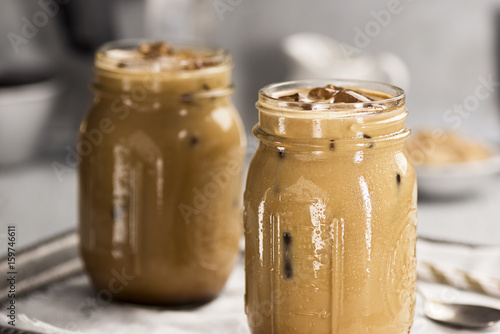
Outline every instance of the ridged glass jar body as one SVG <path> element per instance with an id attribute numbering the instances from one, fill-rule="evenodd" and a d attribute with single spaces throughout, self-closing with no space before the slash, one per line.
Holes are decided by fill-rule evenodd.
<path id="1" fill-rule="evenodd" d="M 404 139 L 410 134 L 403 124 L 406 113 L 403 92 L 393 87 L 373 83 L 336 81 L 300 81 L 269 86 L 261 90 L 258 104 L 260 119 L 253 132 L 261 140 L 249 169 L 244 201 L 246 246 L 246 310 L 251 330 L 253 334 L 302 333 L 328 334 L 371 333 L 396 334 L 408 333 L 411 327 L 415 304 L 416 186 L 415 172 L 404 149 Z M 379 112 L 373 112 L 373 105 L 359 106 L 334 106 L 335 110 L 323 105 L 305 107 L 300 103 L 279 101 L 271 97 L 273 92 L 293 88 L 318 87 L 326 84 L 363 88 L 386 93 L 391 102 L 375 101 L 381 105 Z"/>

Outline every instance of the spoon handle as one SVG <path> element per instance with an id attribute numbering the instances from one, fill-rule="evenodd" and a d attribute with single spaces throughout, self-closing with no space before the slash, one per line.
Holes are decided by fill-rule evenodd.
<path id="1" fill-rule="evenodd" d="M 500 279 L 471 273 L 454 268 L 446 268 L 422 261 L 418 261 L 417 266 L 417 275 L 419 280 L 443 284 L 463 290 L 473 291 L 479 293 L 495 297 L 500 298 Z"/>

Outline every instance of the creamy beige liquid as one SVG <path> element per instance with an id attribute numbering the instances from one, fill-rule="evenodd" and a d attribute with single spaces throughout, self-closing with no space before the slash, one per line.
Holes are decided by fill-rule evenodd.
<path id="1" fill-rule="evenodd" d="M 403 118 L 396 120 L 397 115 L 404 113 L 404 105 L 375 115 L 337 118 L 307 116 L 307 110 L 287 112 L 268 108 L 260 103 L 260 122 L 255 131 L 261 143 L 250 165 L 245 195 L 246 271 L 246 310 L 251 331 L 255 334 L 289 334 L 304 333 L 355 334 L 366 333 L 395 334 L 408 333 L 412 324 L 415 298 L 416 186 L 414 170 L 407 157 L 402 139 L 383 141 L 382 136 L 404 130 Z M 365 91 L 376 100 L 389 97 L 381 92 Z"/>
<path id="2" fill-rule="evenodd" d="M 134 302 L 173 305 L 202 302 L 214 298 L 222 289 L 234 264 L 242 231 L 241 216 L 241 178 L 245 141 L 240 119 L 230 100 L 231 63 L 226 59 L 208 64 L 191 66 L 197 59 L 196 55 L 181 67 L 176 57 L 143 57 L 134 50 L 113 49 L 99 54 L 96 60 L 95 101 L 81 126 L 80 145 L 94 136 L 94 142 L 102 135 L 101 143 L 91 145 L 91 154 L 82 154 L 80 169 L 80 222 L 81 250 L 86 269 L 96 289 L 112 292 L 112 298 Z"/>

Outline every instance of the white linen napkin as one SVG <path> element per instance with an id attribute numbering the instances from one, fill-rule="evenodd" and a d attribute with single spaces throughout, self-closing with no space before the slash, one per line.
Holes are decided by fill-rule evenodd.
<path id="1" fill-rule="evenodd" d="M 244 261 L 241 255 L 236 266 L 222 294 L 212 302 L 194 309 L 169 309 L 103 301 L 98 299 L 86 276 L 82 275 L 55 284 L 46 290 L 38 292 L 17 301 L 18 309 L 16 324 L 16 329 L 32 330 L 41 333 L 65 334 L 86 333 L 118 333 L 122 334 L 149 333 L 185 334 L 198 333 L 231 334 L 248 334 L 249 330 L 244 312 Z M 419 261 L 429 262 L 439 268 L 443 267 L 460 269 L 481 276 L 500 278 L 500 247 L 472 247 L 434 243 L 419 240 L 417 250 Z M 421 288 L 428 297 L 446 302 L 475 303 L 500 308 L 500 299 L 474 293 L 462 291 L 446 286 L 431 283 L 419 282 Z M 412 334 L 455 333 L 477 333 L 477 332 L 447 328 L 427 320 L 422 313 L 420 297 L 418 300 Z M 493 333 L 500 333 L 500 324 L 482 332 Z M 1 325 L 7 325 L 7 319 L 4 315 L 0 320 Z"/>

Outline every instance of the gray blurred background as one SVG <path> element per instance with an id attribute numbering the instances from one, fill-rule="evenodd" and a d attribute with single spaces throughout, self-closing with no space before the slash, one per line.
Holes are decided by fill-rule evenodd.
<path id="1" fill-rule="evenodd" d="M 235 58 L 234 82 L 236 87 L 234 101 L 242 116 L 248 133 L 257 120 L 257 112 L 254 106 L 259 88 L 268 83 L 285 80 L 291 77 L 291 63 L 282 50 L 282 40 L 289 35 L 302 32 L 316 32 L 331 37 L 343 45 L 356 46 L 356 55 L 375 57 L 382 53 L 392 53 L 406 64 L 409 75 L 402 85 L 407 92 L 407 104 L 411 115 L 408 121 L 410 127 L 453 126 L 465 132 L 500 140 L 499 97 L 495 86 L 490 90 L 484 82 L 498 81 L 500 29 L 500 1 L 441 0 L 433 1 L 405 0 L 337 1 L 315 0 L 144 0 L 67 0 L 53 1 L 2 0 L 0 4 L 0 123 L 12 130 L 7 114 L 16 113 L 17 108 L 1 99 L 13 94 L 14 88 L 21 92 L 25 84 L 51 81 L 52 85 L 47 96 L 57 96 L 49 102 L 47 121 L 37 120 L 40 128 L 34 152 L 21 161 L 0 165 L 0 236 L 4 235 L 7 225 L 18 225 L 20 246 L 24 246 L 41 238 L 76 227 L 76 185 L 75 172 L 57 176 L 53 169 L 53 162 L 64 161 L 69 147 L 75 146 L 79 124 L 92 99 L 88 86 L 92 76 L 93 53 L 98 46 L 110 40 L 135 37 L 148 37 L 181 40 L 204 40 L 230 50 Z M 36 123 L 30 115 L 18 122 L 14 132 L 23 133 L 25 125 Z M 0 140 L 15 146 L 17 140 L 0 134 Z M 454 106 L 467 106 L 470 110 L 460 114 Z M 380 21 L 380 14 L 390 12 L 390 18 Z M 474 100 L 479 86 L 483 94 Z"/>

